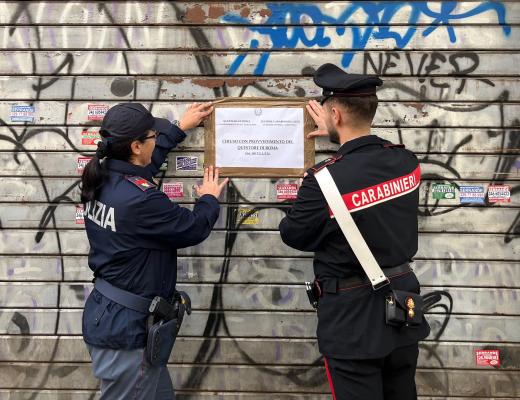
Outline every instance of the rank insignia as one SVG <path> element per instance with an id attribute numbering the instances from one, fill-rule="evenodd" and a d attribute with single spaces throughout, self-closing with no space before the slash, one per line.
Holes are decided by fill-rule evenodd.
<path id="1" fill-rule="evenodd" d="M 143 191 L 145 191 L 151 188 L 155 188 L 157 186 L 156 185 L 141 177 L 137 176 L 125 176 L 126 179 L 138 187 Z"/>

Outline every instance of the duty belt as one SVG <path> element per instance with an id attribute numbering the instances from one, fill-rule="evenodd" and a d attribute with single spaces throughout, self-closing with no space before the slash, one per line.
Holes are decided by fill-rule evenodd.
<path id="1" fill-rule="evenodd" d="M 157 296 L 153 299 L 149 299 L 135 294 L 119 288 L 100 278 L 96 278 L 94 282 L 96 290 L 109 299 L 125 307 L 144 314 L 152 314 L 160 318 L 165 318 L 167 315 L 171 320 L 178 311 L 175 306 L 168 301 Z M 173 301 L 176 301 L 184 305 L 182 309 L 182 315 L 185 311 L 191 315 L 191 301 L 189 297 L 185 292 L 175 291 Z"/>
<path id="2" fill-rule="evenodd" d="M 166 366 L 184 317 L 184 313 L 191 314 L 191 301 L 188 295 L 184 292 L 175 291 L 171 302 L 157 295 L 151 300 L 116 287 L 101 278 L 95 278 L 95 289 L 109 299 L 119 304 L 128 308 L 148 315 L 148 325 L 146 343 L 144 351 L 145 358 L 150 365 L 155 366 Z"/>
<path id="3" fill-rule="evenodd" d="M 96 290 L 109 299 L 125 307 L 145 314 L 149 314 L 149 310 L 152 300 L 132 293 L 114 286 L 108 282 L 100 278 L 96 278 L 94 282 Z"/>
<path id="4" fill-rule="evenodd" d="M 346 278 L 326 278 L 318 280 L 315 280 L 315 285 L 319 292 L 319 297 L 324 293 L 336 293 L 339 291 L 344 291 L 366 286 L 371 286 L 370 280 L 365 276 L 354 276 Z M 385 275 L 389 278 L 394 278 L 408 273 L 412 271 L 408 263 L 407 263 L 394 267 L 384 268 Z"/>

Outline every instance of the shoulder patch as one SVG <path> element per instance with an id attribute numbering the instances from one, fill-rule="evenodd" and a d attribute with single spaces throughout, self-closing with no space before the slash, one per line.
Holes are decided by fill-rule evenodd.
<path id="1" fill-rule="evenodd" d="M 127 175 L 126 174 L 125 179 L 132 183 L 136 186 L 143 191 L 145 191 L 151 188 L 155 188 L 157 186 L 156 185 L 143 178 L 138 176 L 133 176 Z"/>
<path id="2" fill-rule="evenodd" d="M 337 156 L 329 158 L 328 158 L 317 164 L 313 167 L 310 168 L 311 171 L 315 173 L 319 172 L 319 171 L 328 166 L 333 164 L 339 160 L 344 156 L 342 155 L 337 155 Z"/>

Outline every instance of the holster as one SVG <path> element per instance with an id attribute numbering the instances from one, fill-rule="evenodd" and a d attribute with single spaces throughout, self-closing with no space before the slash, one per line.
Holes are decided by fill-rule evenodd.
<path id="1" fill-rule="evenodd" d="M 385 314 L 386 318 L 386 323 L 393 326 L 398 326 L 417 327 L 421 325 L 423 317 L 423 302 L 422 298 L 419 294 L 411 292 L 399 290 L 391 290 L 386 297 L 386 310 Z"/>
<path id="2" fill-rule="evenodd" d="M 145 350 L 146 358 L 150 365 L 155 366 L 163 366 L 167 364 L 169 358 L 178 333 L 177 324 L 177 319 L 173 319 L 166 322 L 162 320 L 152 325 L 148 331 L 147 344 Z"/>
<path id="3" fill-rule="evenodd" d="M 148 330 L 147 343 L 145 350 L 145 357 L 149 364 L 153 366 L 165 366 L 167 363 L 174 345 L 176 338 L 181 326 L 185 312 L 191 315 L 191 302 L 188 295 L 184 292 L 176 292 L 174 296 L 172 307 L 175 307 L 174 318 L 168 319 L 162 318 L 150 326 Z"/>

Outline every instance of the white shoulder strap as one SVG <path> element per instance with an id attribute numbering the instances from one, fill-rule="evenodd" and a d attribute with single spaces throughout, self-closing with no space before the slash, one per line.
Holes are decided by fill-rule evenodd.
<path id="1" fill-rule="evenodd" d="M 362 235 L 352 217 L 327 167 L 325 167 L 314 175 L 334 216 L 353 251 L 373 286 L 374 290 L 379 289 L 390 282 L 378 264 Z"/>

